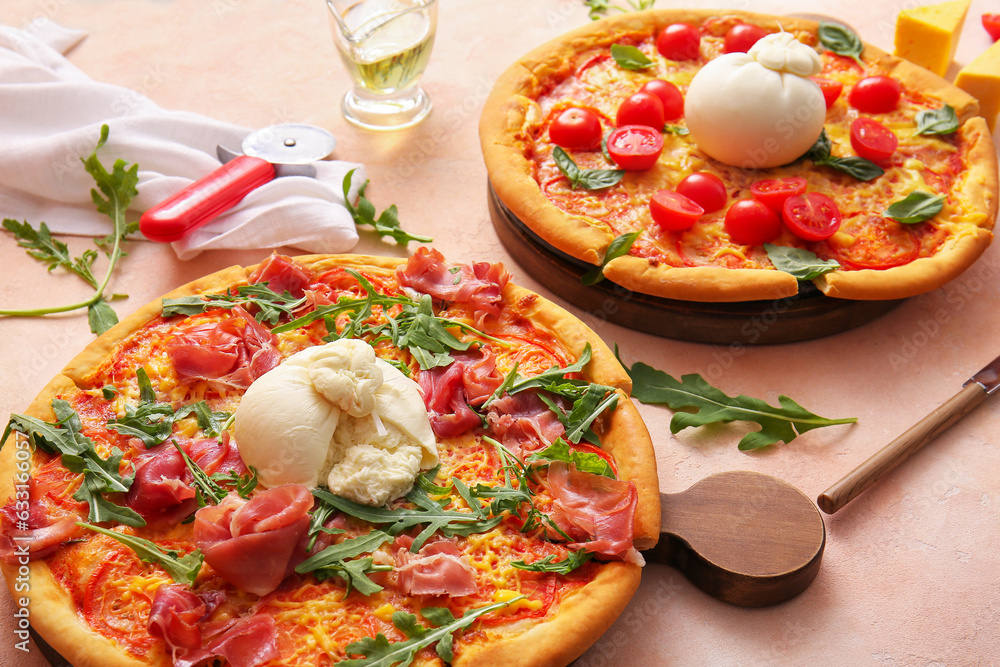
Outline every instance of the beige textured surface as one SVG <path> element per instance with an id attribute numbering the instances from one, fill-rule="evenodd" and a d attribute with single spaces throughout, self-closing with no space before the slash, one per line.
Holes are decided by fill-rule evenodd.
<path id="1" fill-rule="evenodd" d="M 396 202 L 405 228 L 437 237 L 434 245 L 452 260 L 505 260 L 518 283 L 547 294 L 502 248 L 489 223 L 476 125 L 492 80 L 513 60 L 536 45 L 588 20 L 579 0 L 442 0 L 438 40 L 424 82 L 436 108 L 424 124 L 401 134 L 379 134 L 353 129 L 339 116 L 339 100 L 348 80 L 334 52 L 322 0 L 3 0 L 0 22 L 21 27 L 38 15 L 92 33 L 71 57 L 90 76 L 141 91 L 165 107 L 190 110 L 253 127 L 286 121 L 312 122 L 332 130 L 339 139 L 338 156 L 366 162 L 371 180 L 369 195 L 380 209 Z M 819 577 L 800 598 L 772 608 L 749 610 L 720 604 L 692 587 L 677 571 L 663 565 L 649 565 L 637 596 L 617 623 L 576 665 L 995 665 L 1000 663 L 1000 404 L 994 398 L 827 522 L 828 542 Z M 1000 248 L 995 245 L 964 276 L 941 289 L 913 299 L 881 319 L 862 328 L 817 341 L 764 348 L 708 346 L 661 339 L 603 323 L 604 311 L 572 308 L 629 362 L 639 359 L 673 374 L 698 373 L 730 394 L 743 393 L 775 401 L 783 393 L 823 416 L 859 418 L 858 425 L 813 431 L 788 444 L 750 455 L 736 450 L 741 425 L 669 433 L 669 410 L 640 406 L 657 446 L 661 490 L 676 493 L 712 472 L 747 468 L 780 477 L 813 497 L 961 388 L 962 382 L 1000 352 Z M 24 409 L 33 396 L 91 338 L 84 316 L 68 315 L 42 321 L 0 320 L 1 418 Z M 210 252 L 188 263 L 178 262 L 168 248 L 137 242 L 114 281 L 114 290 L 131 295 L 114 305 L 121 315 L 189 280 L 232 264 L 258 262 L 266 252 Z M 74 281 L 48 274 L 9 239 L 0 239 L 3 308 L 67 300 L 84 293 Z M 839 16 L 858 28 L 864 40 L 891 50 L 895 13 L 902 4 L 889 0 L 853 0 L 836 4 Z M 16 650 L 12 600 L 0 594 L 0 665 L 42 667 L 47 664 L 35 646 L 27 653 Z M 989 44 L 978 17 L 996 7 L 984 0 L 973 1 L 955 63 L 966 63 Z M 732 5 L 750 11 L 783 13 L 791 3 L 745 0 Z M 394 247 L 364 236 L 357 252 L 403 255 Z M 813 13 L 834 11 L 820 2 L 797 2 L 794 11 Z M 688 6 L 719 6 L 727 3 L 689 1 Z"/>

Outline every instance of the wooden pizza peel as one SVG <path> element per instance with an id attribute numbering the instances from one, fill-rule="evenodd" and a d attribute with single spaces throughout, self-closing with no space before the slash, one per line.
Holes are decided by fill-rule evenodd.
<path id="1" fill-rule="evenodd" d="M 487 199 L 494 228 L 505 248 L 523 269 L 555 294 L 576 306 L 598 314 L 603 319 L 636 330 L 673 339 L 714 344 L 763 344 L 786 343 L 813 339 L 837 333 L 866 324 L 900 305 L 905 300 L 865 301 L 838 299 L 826 296 L 811 283 L 801 283 L 797 296 L 769 301 L 714 303 L 672 300 L 631 291 L 606 280 L 591 286 L 583 285 L 580 278 L 594 267 L 562 253 L 544 242 L 503 204 L 489 183 Z"/>

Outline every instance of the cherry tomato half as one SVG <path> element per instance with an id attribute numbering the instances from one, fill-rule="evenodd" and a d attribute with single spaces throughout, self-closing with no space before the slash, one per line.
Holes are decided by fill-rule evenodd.
<path id="1" fill-rule="evenodd" d="M 651 168 L 656 162 L 662 152 L 663 144 L 663 137 L 661 131 L 644 125 L 626 125 L 612 131 L 607 140 L 607 149 L 612 158 L 620 168 L 628 170 L 643 170 Z"/>
<path id="2" fill-rule="evenodd" d="M 836 204 L 830 197 L 818 192 L 809 192 L 792 196 L 785 200 L 782 211 L 783 220 L 787 228 L 798 237 L 806 241 L 820 241 L 830 238 L 839 228 L 841 224 L 841 214 Z"/>
<path id="3" fill-rule="evenodd" d="M 665 121 L 670 121 L 678 119 L 683 116 L 684 104 L 683 95 L 677 86 L 670 82 L 658 79 L 654 79 L 643 85 L 640 91 L 653 94 L 658 97 L 663 105 Z"/>
<path id="4" fill-rule="evenodd" d="M 676 187 L 677 192 L 692 200 L 704 209 L 705 214 L 716 211 L 724 207 L 728 197 L 724 182 L 717 176 L 707 172 L 695 172 L 683 179 Z"/>
<path id="5" fill-rule="evenodd" d="M 851 105 L 860 111 L 868 113 L 887 113 L 892 111 L 896 108 L 902 92 L 900 83 L 895 79 L 888 76 L 879 75 L 864 78 L 853 87 L 849 94 L 848 100 Z"/>
<path id="6" fill-rule="evenodd" d="M 754 198 L 763 203 L 774 211 L 780 213 L 784 202 L 791 196 L 800 194 L 806 191 L 808 184 L 806 178 L 794 176 L 771 179 L 767 179 L 755 182 L 751 185 L 750 190 Z"/>
<path id="7" fill-rule="evenodd" d="M 819 85 L 825 100 L 826 108 L 830 109 L 841 94 L 843 87 L 843 83 L 839 81 L 818 77 L 809 77 Z"/>
<path id="8" fill-rule="evenodd" d="M 653 220 L 662 228 L 669 231 L 683 231 L 692 227 L 706 211 L 700 205 L 690 198 L 678 192 L 664 189 L 655 192 L 650 201 L 649 207 Z"/>
<path id="9" fill-rule="evenodd" d="M 1000 40 L 1000 14 L 988 13 L 984 13 L 981 18 L 982 24 L 994 42 Z"/>
<path id="10" fill-rule="evenodd" d="M 549 128 L 549 136 L 552 142 L 566 149 L 573 150 L 594 150 L 600 146 L 602 135 L 602 130 L 599 117 L 593 112 L 585 109 L 571 108 L 564 111 L 555 118 Z"/>
<path id="11" fill-rule="evenodd" d="M 728 30 L 724 39 L 723 53 L 746 52 L 759 40 L 770 33 L 763 28 L 755 25 L 739 23 L 735 25 Z"/>
<path id="12" fill-rule="evenodd" d="M 697 59 L 699 55 L 700 39 L 700 31 L 690 24 L 676 23 L 668 26 L 661 32 L 657 39 L 657 51 L 666 58 L 679 61 Z"/>
<path id="13" fill-rule="evenodd" d="M 887 161 L 895 151 L 898 145 L 898 139 L 892 131 L 876 120 L 866 117 L 859 117 L 852 122 L 850 133 L 851 145 L 859 156 L 877 163 Z"/>
<path id="14" fill-rule="evenodd" d="M 781 231 L 782 224 L 778 214 L 756 199 L 743 199 L 734 203 L 725 214 L 724 226 L 730 237 L 736 243 L 746 245 L 761 245 L 774 239 Z"/>
<path id="15" fill-rule="evenodd" d="M 627 98 L 618 108 L 616 119 L 616 126 L 633 125 L 645 125 L 662 131 L 665 121 L 663 104 L 658 96 L 649 92 L 640 91 Z"/>

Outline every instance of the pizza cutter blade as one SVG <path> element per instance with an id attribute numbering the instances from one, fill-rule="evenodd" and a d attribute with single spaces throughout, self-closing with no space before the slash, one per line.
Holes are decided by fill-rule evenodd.
<path id="1" fill-rule="evenodd" d="M 721 601 L 742 606 L 759 607 L 783 602 L 796 596 L 810 585 L 818 572 L 826 538 L 825 526 L 822 516 L 811 500 L 795 487 L 775 477 L 750 471 L 730 471 L 709 476 L 679 494 L 660 493 L 662 518 L 660 539 L 655 547 L 643 554 L 651 560 L 670 564 L 686 575 L 697 587 Z"/>
<path id="2" fill-rule="evenodd" d="M 240 154 L 220 146 L 216 149 L 224 165 L 188 186 L 144 213 L 140 219 L 140 230 L 146 238 L 158 242 L 170 242 L 178 240 L 233 207 L 254 189 L 280 176 L 297 175 L 315 177 L 316 172 L 312 164 L 331 155 L 336 145 L 335 137 L 324 129 L 310 125 L 292 123 L 269 126 L 250 133 L 242 142 Z"/>

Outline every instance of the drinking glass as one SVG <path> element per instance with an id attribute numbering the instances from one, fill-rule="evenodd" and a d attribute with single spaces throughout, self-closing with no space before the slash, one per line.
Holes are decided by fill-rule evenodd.
<path id="1" fill-rule="evenodd" d="M 332 16 L 334 39 L 339 53 L 354 81 L 354 85 L 343 98 L 342 111 L 347 120 L 357 125 L 372 129 L 395 129 L 415 125 L 428 114 L 431 108 L 430 97 L 416 84 L 429 60 L 435 35 L 437 12 L 437 0 L 326 0 Z"/>

